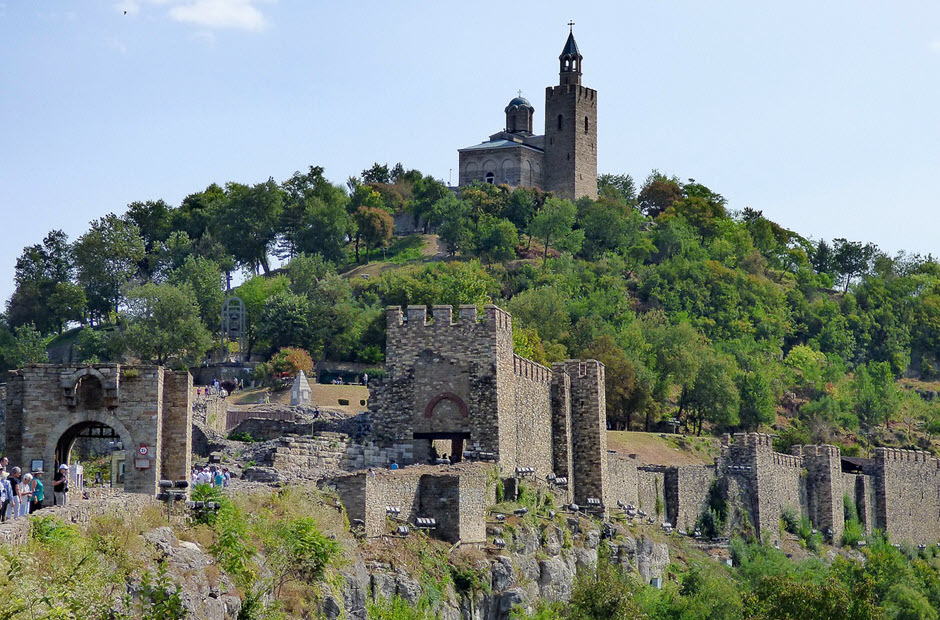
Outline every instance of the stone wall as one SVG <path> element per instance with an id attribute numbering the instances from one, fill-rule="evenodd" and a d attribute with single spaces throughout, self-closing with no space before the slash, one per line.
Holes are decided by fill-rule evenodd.
<path id="1" fill-rule="evenodd" d="M 829 445 L 795 446 L 793 450 L 794 454 L 802 457 L 802 463 L 806 473 L 806 501 L 804 514 L 808 515 L 811 521 L 819 530 L 826 531 L 831 528 L 834 540 L 840 540 L 844 529 L 844 510 L 843 499 L 844 491 L 841 461 L 841 452 L 838 447 Z M 848 489 L 854 496 L 854 485 Z"/>
<path id="2" fill-rule="evenodd" d="M 535 476 L 544 479 L 548 474 L 556 473 L 553 464 L 552 410 L 551 393 L 552 371 L 546 367 L 514 354 L 513 358 L 515 382 L 513 393 L 517 426 L 515 451 L 518 456 L 518 465 L 522 467 L 531 467 L 535 469 Z"/>
<path id="3" fill-rule="evenodd" d="M 716 479 L 716 468 L 712 466 L 702 466 L 691 465 L 669 468 L 665 473 L 665 488 L 666 520 L 676 528 L 691 532 L 703 511 L 707 508 L 709 493 L 713 483 Z"/>
<path id="4" fill-rule="evenodd" d="M 571 392 L 571 415 L 573 466 L 574 501 L 585 505 L 587 498 L 598 498 L 607 506 L 611 506 L 611 500 L 605 492 L 605 483 L 608 479 L 607 468 L 607 441 L 605 387 L 605 366 L 596 360 L 569 361 L 561 363 L 570 380 Z"/>
<path id="5" fill-rule="evenodd" d="M 139 494 L 118 492 L 108 497 L 103 497 L 90 500 L 71 500 L 66 506 L 52 506 L 42 509 L 36 516 L 45 517 L 54 516 L 71 523 L 86 524 L 98 516 L 119 515 L 123 518 L 132 520 L 141 515 L 146 508 L 163 508 L 165 513 L 164 505 L 151 496 Z M 19 546 L 29 541 L 30 524 L 33 517 L 5 521 L 0 527 L 0 546 Z"/>
<path id="6" fill-rule="evenodd" d="M 637 506 L 659 522 L 665 521 L 666 517 L 665 502 L 666 498 L 665 477 L 667 468 L 660 466 L 643 466 L 637 468 L 638 483 L 637 488 L 638 499 Z M 657 505 L 660 509 L 657 514 Z"/>
<path id="7" fill-rule="evenodd" d="M 916 542 L 934 542 L 940 540 L 940 462 L 927 452 L 886 448 L 875 448 L 874 459 L 882 477 L 876 481 L 876 491 L 883 499 L 883 523 L 892 540 Z"/>
<path id="8" fill-rule="evenodd" d="M 27 467 L 34 460 L 43 459 L 46 472 L 54 470 L 72 440 L 83 429 L 96 426 L 107 426 L 114 430 L 127 450 L 135 451 L 134 463 L 126 470 L 125 489 L 131 492 L 154 494 L 160 477 L 188 477 L 191 448 L 191 410 L 189 402 L 189 379 L 187 373 L 175 374 L 156 366 L 122 366 L 117 364 L 71 365 L 35 364 L 11 372 L 7 400 L 6 446 L 11 462 Z M 146 454 L 136 453 L 141 446 L 146 446 Z"/>
<path id="9" fill-rule="evenodd" d="M 638 490 L 639 486 L 636 460 L 623 457 L 614 453 L 608 453 L 607 457 L 608 463 L 607 468 L 608 476 L 606 488 L 607 504 L 608 510 L 618 510 L 618 501 L 628 505 L 638 505 Z"/>
<path id="10" fill-rule="evenodd" d="M 452 542 L 460 541 L 469 543 L 485 541 L 485 509 L 487 504 L 484 465 L 465 465 L 443 469 L 426 466 L 418 466 L 396 470 L 376 470 L 373 475 L 362 471 L 329 479 L 323 482 L 325 486 L 334 486 L 350 520 L 359 519 L 363 520 L 366 537 L 375 537 L 392 532 L 396 522 L 407 522 L 413 527 L 417 518 L 435 518 L 438 525 L 431 535 Z M 390 505 L 400 511 L 393 521 L 389 522 L 387 509 Z"/>
<path id="11" fill-rule="evenodd" d="M 227 415 L 228 405 L 227 400 L 222 398 L 219 394 L 205 394 L 204 388 L 191 388 L 190 397 L 192 401 L 193 415 L 193 422 L 205 429 L 210 429 L 223 434 L 227 432 Z"/>

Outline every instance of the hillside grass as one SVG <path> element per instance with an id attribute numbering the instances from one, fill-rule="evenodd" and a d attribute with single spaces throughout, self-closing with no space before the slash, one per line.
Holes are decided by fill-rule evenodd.
<path id="1" fill-rule="evenodd" d="M 663 434 L 623 431 L 607 431 L 607 448 L 623 456 L 636 453 L 638 461 L 654 465 L 694 465 L 711 464 L 720 452 L 720 443 L 717 438 L 707 437 L 695 437 L 683 435 Z"/>

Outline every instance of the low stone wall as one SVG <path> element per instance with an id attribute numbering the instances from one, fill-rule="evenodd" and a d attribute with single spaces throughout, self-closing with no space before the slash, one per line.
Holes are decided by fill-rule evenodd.
<path id="1" fill-rule="evenodd" d="M 692 531 L 700 515 L 707 505 L 709 492 L 712 484 L 716 479 L 716 470 L 714 466 L 700 466 L 690 465 L 670 468 L 666 473 L 665 483 L 666 489 L 666 518 L 675 528 Z"/>
<path id="2" fill-rule="evenodd" d="M 278 420 L 254 418 L 247 418 L 229 429 L 228 433 L 249 433 L 255 440 L 266 441 L 292 435 L 308 436 L 312 434 L 312 423 L 297 423 L 291 420 Z"/>
<path id="3" fill-rule="evenodd" d="M 193 422 L 201 427 L 211 429 L 220 433 L 226 433 L 228 402 L 217 394 L 206 395 L 203 391 L 207 388 L 194 388 L 190 390 L 193 406 Z"/>
<path id="4" fill-rule="evenodd" d="M 304 478 L 315 477 L 325 469 L 332 470 L 339 469 L 345 457 L 348 437 L 342 435 L 330 433 L 323 433 L 316 437 L 298 437 L 294 436 L 282 437 L 278 446 L 274 450 L 272 461 L 272 466 L 280 472 L 293 476 Z"/>
<path id="5" fill-rule="evenodd" d="M 136 493 L 129 493 L 100 489 L 96 493 L 96 499 L 76 500 L 64 506 L 55 506 L 43 509 L 29 517 L 10 520 L 0 525 L 0 545 L 20 546 L 29 540 L 30 524 L 33 518 L 55 516 L 68 523 L 86 524 L 96 517 L 115 514 L 119 514 L 124 518 L 139 517 L 147 507 L 164 507 L 152 496 Z"/>
<path id="6" fill-rule="evenodd" d="M 608 474 L 609 478 L 605 490 L 606 496 L 603 500 L 608 510 L 613 511 L 618 509 L 618 501 L 628 505 L 637 505 L 639 500 L 638 495 L 638 484 L 637 461 L 633 459 L 625 458 L 619 455 L 608 453 Z"/>

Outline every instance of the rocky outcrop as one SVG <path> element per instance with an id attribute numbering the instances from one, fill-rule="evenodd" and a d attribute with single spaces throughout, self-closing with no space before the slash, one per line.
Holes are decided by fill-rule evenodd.
<path id="1" fill-rule="evenodd" d="M 160 527 L 146 533 L 144 537 L 156 551 L 160 560 L 165 562 L 168 574 L 186 577 L 179 580 L 181 599 L 190 617 L 208 620 L 228 620 L 237 618 L 241 605 L 241 599 L 235 594 L 229 594 L 235 589 L 227 575 L 212 567 L 216 561 L 196 543 L 178 540 L 170 527 Z"/>
<path id="2" fill-rule="evenodd" d="M 452 585 L 447 586 L 440 601 L 433 611 L 443 620 L 507 620 L 515 608 L 533 609 L 538 602 L 566 601 L 570 598 L 578 570 L 593 568 L 597 563 L 599 546 L 606 545 L 611 559 L 637 574 L 638 578 L 647 583 L 653 578 L 661 576 L 669 562 L 668 546 L 643 537 L 637 539 L 621 535 L 602 541 L 601 531 L 594 524 L 584 520 L 571 519 L 564 525 L 550 524 L 536 528 L 528 524 L 513 528 L 491 528 L 491 533 L 506 538 L 507 548 L 499 552 L 488 551 L 483 571 L 488 587 L 475 592 L 456 592 Z M 367 601 L 399 597 L 410 604 L 418 604 L 423 593 L 419 577 L 387 563 L 359 561 L 343 572 L 344 584 L 341 591 L 324 596 L 320 609 L 326 617 L 333 619 L 344 617 L 356 620 L 365 620 Z"/>

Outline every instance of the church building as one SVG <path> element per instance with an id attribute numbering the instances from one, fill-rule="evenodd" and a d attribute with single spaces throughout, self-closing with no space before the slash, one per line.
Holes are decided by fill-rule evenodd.
<path id="1" fill-rule="evenodd" d="M 512 99 L 505 109 L 506 121 L 505 129 L 490 136 L 487 141 L 459 150 L 459 185 L 464 186 L 474 182 L 505 184 L 511 187 L 533 187 L 552 192 L 559 197 L 573 200 L 585 196 L 597 198 L 597 92 L 581 84 L 582 72 L 582 57 L 571 31 L 560 57 L 560 77 L 558 85 L 546 87 L 544 135 L 535 135 L 533 129 L 534 107 L 521 95 Z"/>

